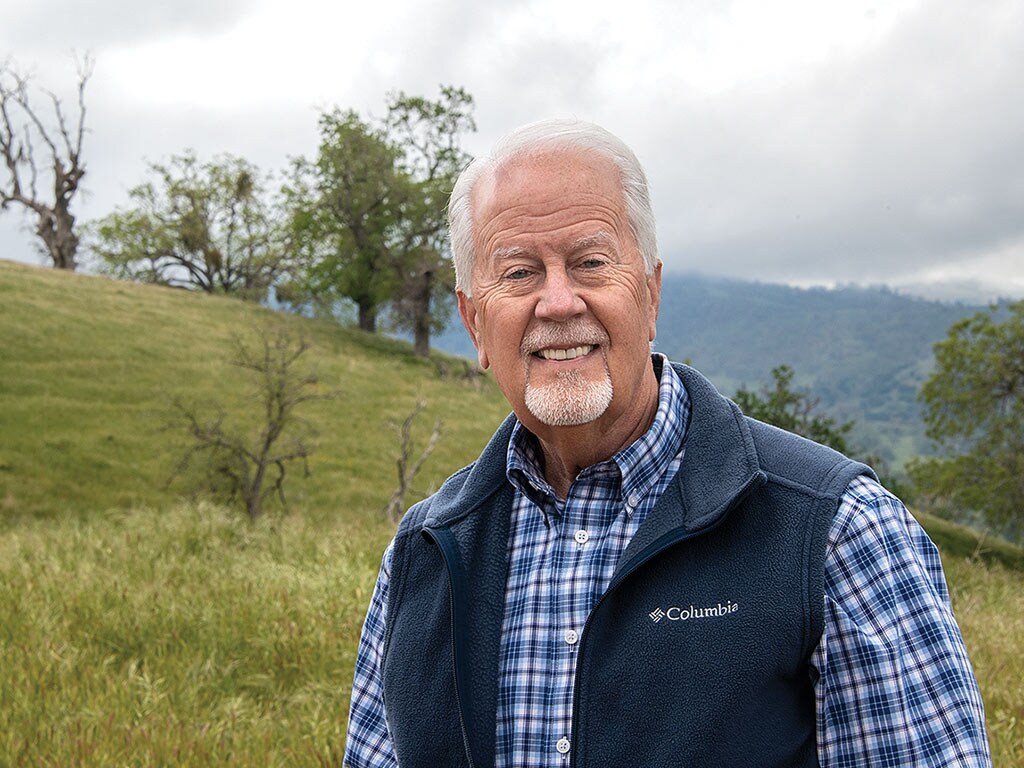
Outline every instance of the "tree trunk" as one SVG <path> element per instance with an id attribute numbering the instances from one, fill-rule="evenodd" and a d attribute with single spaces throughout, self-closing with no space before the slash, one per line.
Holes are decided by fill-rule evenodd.
<path id="1" fill-rule="evenodd" d="M 414 344 L 414 351 L 416 355 L 425 358 L 429 357 L 430 347 L 430 330 L 429 325 L 425 324 L 418 317 L 415 331 Z"/>
<path id="2" fill-rule="evenodd" d="M 249 486 L 242 489 L 244 494 L 247 513 L 251 521 L 256 521 L 261 514 L 262 490 L 262 485 L 264 481 L 266 472 L 266 459 L 261 457 L 260 461 L 257 463 L 255 475 Z"/>
<path id="3" fill-rule="evenodd" d="M 414 311 L 414 350 L 416 355 L 425 358 L 429 356 L 430 348 L 431 317 L 430 310 L 430 298 L 433 279 L 433 271 L 429 269 L 424 269 L 414 289 L 413 303 Z"/>
<path id="4" fill-rule="evenodd" d="M 254 495 L 247 495 L 245 501 L 247 514 L 250 521 L 255 522 L 259 517 L 261 513 L 261 500 L 258 493 Z"/>
<path id="5" fill-rule="evenodd" d="M 366 302 L 361 302 L 357 304 L 358 308 L 358 324 L 360 329 L 372 333 L 376 333 L 376 323 L 377 315 L 376 306 Z"/>
<path id="6" fill-rule="evenodd" d="M 44 243 L 48 254 L 55 268 L 71 271 L 75 271 L 77 267 L 76 256 L 79 239 L 74 232 L 74 217 L 65 206 L 60 206 L 53 210 L 38 213 L 37 233 Z"/>

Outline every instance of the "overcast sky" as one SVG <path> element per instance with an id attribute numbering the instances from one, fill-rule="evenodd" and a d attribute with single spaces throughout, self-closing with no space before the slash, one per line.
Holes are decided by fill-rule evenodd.
<path id="1" fill-rule="evenodd" d="M 1024 4 L 1018 0 L 751 0 L 529 1 L 387 0 L 377 3 L 300 0 L 177 0 L 163 4 L 118 0 L 0 0 L 0 58 L 10 57 L 41 84 L 70 96 L 75 74 L 72 51 L 92 51 L 97 64 L 87 92 L 86 197 L 76 208 L 82 221 L 127 204 L 127 190 L 145 178 L 145 165 L 192 147 L 204 158 L 224 151 L 243 156 L 270 172 L 282 170 L 290 156 L 313 155 L 318 112 L 336 105 L 379 116 L 388 91 L 436 96 L 440 83 L 464 86 L 475 98 L 479 132 L 466 140 L 470 152 L 483 152 L 500 133 L 536 118 L 571 115 L 601 123 L 630 143 L 648 170 L 659 223 L 660 249 L 667 269 L 798 284 L 884 283 L 910 290 L 975 298 L 1024 295 Z M 19 213 L 0 215 L 0 257 L 39 262 Z"/>

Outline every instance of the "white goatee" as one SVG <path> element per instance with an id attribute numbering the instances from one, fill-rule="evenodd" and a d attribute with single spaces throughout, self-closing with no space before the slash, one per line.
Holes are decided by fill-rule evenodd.
<path id="1" fill-rule="evenodd" d="M 577 371 L 567 371 L 558 375 L 555 381 L 545 386 L 535 386 L 528 381 L 525 393 L 525 404 L 529 411 L 540 421 L 549 426 L 577 426 L 596 420 L 606 411 L 612 401 L 613 391 L 611 379 L 606 370 L 604 377 L 598 381 L 588 381 Z"/>
<path id="2" fill-rule="evenodd" d="M 581 318 L 574 318 L 563 323 L 546 323 L 532 328 L 523 339 L 522 350 L 526 363 L 527 373 L 525 404 L 531 414 L 544 424 L 551 426 L 576 426 L 594 421 L 606 411 L 612 401 L 613 389 L 610 374 L 606 363 L 603 379 L 596 381 L 587 380 L 579 371 L 570 370 L 560 373 L 553 382 L 540 387 L 529 380 L 529 357 L 538 352 L 548 359 L 569 359 L 591 352 L 592 348 L 607 344 L 608 338 L 603 328 Z"/>

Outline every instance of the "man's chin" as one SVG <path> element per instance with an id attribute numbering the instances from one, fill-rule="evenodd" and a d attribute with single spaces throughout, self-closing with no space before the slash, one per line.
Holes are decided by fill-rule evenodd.
<path id="1" fill-rule="evenodd" d="M 558 427 L 580 426 L 595 421 L 603 415 L 611 403 L 613 393 L 611 381 L 607 377 L 598 382 L 574 381 L 557 381 L 542 387 L 527 386 L 525 394 L 525 404 L 530 413 L 539 421 L 547 426 Z"/>

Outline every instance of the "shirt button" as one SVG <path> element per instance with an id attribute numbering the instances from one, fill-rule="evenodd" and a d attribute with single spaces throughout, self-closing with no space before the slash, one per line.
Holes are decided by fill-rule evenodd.
<path id="1" fill-rule="evenodd" d="M 580 529 L 575 532 L 574 537 L 575 541 L 579 544 L 585 544 L 589 539 L 589 534 L 587 530 Z"/>
<path id="2" fill-rule="evenodd" d="M 638 495 L 634 493 L 629 495 L 627 502 L 630 507 L 636 507 L 639 503 L 640 499 Z"/>
<path id="3" fill-rule="evenodd" d="M 556 747 L 557 751 L 561 754 L 565 754 L 569 752 L 570 748 L 570 743 L 568 739 L 563 737 L 557 742 Z"/>
<path id="4" fill-rule="evenodd" d="M 565 631 L 564 635 L 564 639 L 567 644 L 572 645 L 576 644 L 579 638 L 578 633 L 574 630 L 570 629 Z"/>

